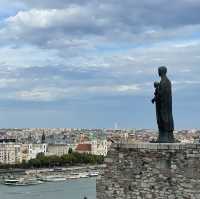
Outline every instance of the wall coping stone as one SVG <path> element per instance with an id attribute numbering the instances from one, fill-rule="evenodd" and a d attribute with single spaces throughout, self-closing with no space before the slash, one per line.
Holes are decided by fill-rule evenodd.
<path id="1" fill-rule="evenodd" d="M 140 150 L 140 149 L 157 150 L 178 150 L 195 149 L 200 149 L 200 144 L 186 143 L 144 143 L 140 142 L 142 143 L 131 143 L 133 144 L 127 143 L 113 143 L 111 147 L 111 148 L 118 149 L 116 148 L 125 149 L 136 149 Z"/>

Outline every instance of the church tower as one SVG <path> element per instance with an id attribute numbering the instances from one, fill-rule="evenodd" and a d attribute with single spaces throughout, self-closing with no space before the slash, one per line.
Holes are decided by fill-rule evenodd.
<path id="1" fill-rule="evenodd" d="M 43 132 L 41 142 L 42 144 L 46 143 L 46 137 L 43 129 Z"/>

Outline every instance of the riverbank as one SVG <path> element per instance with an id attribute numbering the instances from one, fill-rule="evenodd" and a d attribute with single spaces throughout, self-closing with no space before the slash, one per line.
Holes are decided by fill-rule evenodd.
<path id="1" fill-rule="evenodd" d="M 49 167 L 45 168 L 41 168 L 25 169 L 12 168 L 8 169 L 0 169 L 0 176 L 8 173 L 11 174 L 24 174 L 46 172 L 61 172 L 75 170 L 96 169 L 94 168 L 100 169 L 105 167 L 105 164 L 95 165 L 90 165 L 80 164 L 82 165 L 74 166 L 61 167 L 47 168 Z"/>
<path id="2" fill-rule="evenodd" d="M 96 170 L 101 171 L 105 166 L 105 164 L 100 164 L 102 165 L 81 165 L 77 166 L 61 167 L 50 168 L 34 169 L 27 169 L 26 168 L 25 173 L 30 175 L 32 174 L 45 173 L 43 174 L 47 173 L 45 174 L 57 173 L 61 174 L 62 173 L 79 172 L 84 172 Z"/>

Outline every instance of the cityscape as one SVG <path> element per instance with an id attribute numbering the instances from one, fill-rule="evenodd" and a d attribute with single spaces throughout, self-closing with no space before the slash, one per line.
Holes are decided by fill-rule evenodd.
<path id="1" fill-rule="evenodd" d="M 116 143 L 126 142 L 127 143 L 137 143 L 150 142 L 156 140 L 158 132 L 156 130 L 146 129 L 87 129 L 57 128 L 53 129 L 45 128 L 29 128 L 25 129 L 0 129 L 0 164 L 15 164 L 25 162 L 31 159 L 36 158 L 38 154 L 42 153 L 46 156 L 53 156 L 51 155 L 61 156 L 69 153 L 69 148 L 79 153 L 88 153 L 90 154 L 106 156 L 110 147 L 113 142 Z M 181 143 L 200 143 L 200 130 L 196 129 L 189 130 L 177 130 L 173 132 L 177 140 Z"/>
<path id="2" fill-rule="evenodd" d="M 121 148 L 125 145 L 128 147 L 135 146 L 140 147 L 147 143 L 148 149 L 155 146 L 148 146 L 148 143 L 154 143 L 158 136 L 158 131 L 151 129 L 119 129 L 115 124 L 115 128 L 105 129 L 60 128 L 48 128 L 0 129 L 0 177 L 2 193 L 6 195 L 7 187 L 12 187 L 10 193 L 15 192 L 19 194 L 19 199 L 34 195 L 34 192 L 40 192 L 36 197 L 42 199 L 44 196 L 53 199 L 54 195 L 49 195 L 49 187 L 54 186 L 53 189 L 57 190 L 59 186 L 63 189 L 55 192 L 61 196 L 68 194 L 72 197 L 83 199 L 92 198 L 104 196 L 101 189 L 103 180 L 103 186 L 107 186 L 108 181 L 101 177 L 110 167 L 109 159 L 115 158 L 110 151 L 114 151 L 116 143 Z M 200 142 L 200 130 L 196 129 L 188 130 L 174 130 L 175 139 L 179 142 L 177 146 L 198 145 Z M 108 178 L 110 179 L 119 173 L 117 171 L 109 177 L 113 171 L 109 171 Z M 75 186 L 80 186 L 79 192 L 72 191 Z M 119 166 L 120 167 L 124 160 L 124 157 Z M 142 198 L 148 198 L 145 194 Z M 28 195 L 25 191 L 29 190 Z M 159 144 L 158 148 L 163 146 Z M 174 146 L 176 150 L 176 144 L 171 146 Z M 120 154 L 123 152 L 116 152 Z M 125 150 L 123 153 L 127 153 Z M 150 186 L 149 184 L 144 186 Z"/>

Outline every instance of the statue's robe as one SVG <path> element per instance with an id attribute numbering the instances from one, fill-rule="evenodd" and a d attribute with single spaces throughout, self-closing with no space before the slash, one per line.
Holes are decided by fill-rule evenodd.
<path id="1" fill-rule="evenodd" d="M 162 78 L 159 85 L 158 94 L 157 104 L 156 108 L 158 109 L 157 112 L 157 121 L 160 135 L 165 137 L 166 140 L 168 136 L 168 139 L 173 139 L 174 124 L 172 110 L 172 88 L 170 80 L 166 77 L 166 76 Z"/>

